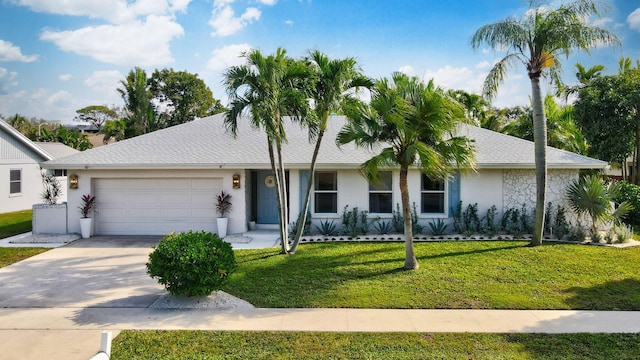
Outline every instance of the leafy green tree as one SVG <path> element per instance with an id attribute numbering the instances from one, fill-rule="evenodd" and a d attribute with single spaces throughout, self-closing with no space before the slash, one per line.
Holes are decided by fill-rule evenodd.
<path id="1" fill-rule="evenodd" d="M 493 66 L 484 82 L 483 92 L 486 97 L 491 98 L 495 95 L 500 84 L 516 62 L 521 62 L 525 67 L 531 83 L 532 89 L 533 117 L 536 172 L 536 201 L 534 230 L 532 245 L 541 245 L 544 227 L 547 173 L 546 158 L 547 128 L 540 86 L 540 77 L 548 75 L 552 79 L 558 80 L 561 66 L 557 56 L 563 54 L 567 56 L 576 49 L 588 52 L 591 47 L 619 43 L 616 35 L 590 21 L 593 16 L 600 16 L 600 4 L 592 0 L 575 0 L 552 9 L 546 6 L 534 7 L 534 2 L 530 1 L 530 8 L 521 19 L 510 18 L 483 26 L 474 33 L 471 40 L 472 47 L 476 49 L 487 43 L 494 50 L 506 50 L 506 55 Z"/>
<path id="2" fill-rule="evenodd" d="M 225 115 L 225 125 L 233 134 L 237 136 L 238 122 L 245 111 L 249 112 L 252 126 L 264 130 L 266 134 L 271 167 L 274 175 L 278 202 L 280 236 L 282 249 L 281 253 L 288 253 L 289 249 L 288 232 L 288 205 L 286 177 L 282 155 L 282 145 L 287 141 L 284 120 L 283 116 L 289 116 L 298 120 L 303 120 L 309 112 L 308 97 L 309 82 L 311 74 L 308 67 L 302 62 L 294 60 L 286 55 L 286 50 L 278 48 L 275 54 L 265 56 L 258 50 L 253 50 L 242 55 L 246 60 L 246 64 L 231 67 L 224 73 L 225 83 L 231 104 Z"/>
<path id="3" fill-rule="evenodd" d="M 18 114 L 16 114 L 4 120 L 18 131 L 30 139 L 34 141 L 38 134 L 37 135 L 38 128 L 33 123 L 23 116 Z"/>
<path id="4" fill-rule="evenodd" d="M 360 87 L 372 87 L 372 82 L 360 73 L 355 58 L 331 59 L 321 52 L 317 51 L 311 51 L 305 60 L 313 73 L 313 81 L 311 95 L 313 102 L 313 111 L 316 115 L 309 118 L 315 120 L 309 127 L 311 138 L 315 137 L 316 142 L 310 166 L 309 175 L 305 196 L 292 246 L 289 252 L 294 254 L 299 241 L 303 234 L 310 200 L 317 158 L 323 138 L 331 114 L 341 111 L 347 102 L 352 99 L 353 91 Z"/>
<path id="5" fill-rule="evenodd" d="M 215 100 L 211 91 L 204 82 L 197 75 L 184 71 L 175 71 L 172 69 L 166 69 L 158 70 L 156 69 L 149 80 L 149 89 L 153 97 L 153 101 L 156 106 L 157 112 L 164 115 L 160 117 L 163 121 L 161 127 L 167 127 L 176 125 L 191 121 L 199 117 L 204 117 L 213 114 L 215 109 Z"/>
<path id="6" fill-rule="evenodd" d="M 586 155 L 588 146 L 581 131 L 575 123 L 573 117 L 573 106 L 569 105 L 558 105 L 552 95 L 547 95 L 544 100 L 544 110 L 546 115 L 547 129 L 547 145 L 557 148 L 581 154 Z M 520 116 L 504 127 L 503 132 L 507 134 L 531 141 L 534 141 L 534 136 L 532 114 L 531 108 L 524 108 L 521 107 L 513 112 L 519 112 Z"/>
<path id="7" fill-rule="evenodd" d="M 115 140 L 116 142 L 125 139 L 126 124 L 124 120 L 112 120 L 105 123 L 104 127 L 102 128 L 101 132 L 104 136 L 103 141 L 104 145 L 108 144 L 111 139 Z"/>
<path id="8" fill-rule="evenodd" d="M 116 111 L 106 106 L 102 105 L 91 105 L 75 111 L 78 114 L 76 118 L 79 121 L 83 121 L 92 123 L 96 127 L 99 132 L 103 126 L 107 121 L 111 120 L 116 119 L 118 115 Z"/>
<path id="9" fill-rule="evenodd" d="M 574 104 L 575 120 L 590 145 L 589 155 L 610 162 L 618 162 L 624 165 L 628 156 L 637 154 L 640 144 L 640 70 L 630 70 L 620 74 L 596 77 L 590 80 L 588 84 L 579 90 L 578 98 Z M 634 183 L 639 183 L 637 176 L 639 169 L 636 155 L 634 165 Z"/>
<path id="10" fill-rule="evenodd" d="M 354 142 L 356 146 L 374 149 L 382 148 L 379 153 L 361 165 L 360 171 L 368 180 L 374 182 L 379 181 L 379 168 L 400 167 L 400 186 L 406 251 L 404 269 L 411 270 L 419 267 L 414 250 L 411 206 L 407 181 L 409 168 L 416 166 L 424 174 L 433 179 L 445 179 L 458 166 L 473 166 L 473 149 L 469 138 L 456 135 L 457 126 L 466 120 L 463 106 L 431 82 L 425 84 L 418 79 L 398 72 L 393 74 L 391 79 L 384 79 L 377 81 L 373 88 L 371 103 L 368 105 L 361 103 L 348 109 L 347 116 L 350 120 L 338 134 L 337 143 L 342 145 Z"/>

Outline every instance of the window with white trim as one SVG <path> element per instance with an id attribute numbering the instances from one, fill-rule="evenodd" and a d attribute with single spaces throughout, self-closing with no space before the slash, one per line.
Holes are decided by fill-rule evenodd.
<path id="1" fill-rule="evenodd" d="M 421 200 L 421 213 L 440 214 L 445 213 L 445 184 L 443 180 L 434 180 L 423 174 L 422 173 Z"/>
<path id="2" fill-rule="evenodd" d="M 337 213 L 337 172 L 315 172 L 314 181 L 314 213 Z"/>
<path id="3" fill-rule="evenodd" d="M 392 184 L 392 171 L 382 171 L 378 173 L 380 181 L 376 183 L 372 182 L 369 182 L 369 213 L 392 213 L 393 207 Z"/>
<path id="4" fill-rule="evenodd" d="M 21 169 L 10 169 L 10 180 L 9 184 L 10 194 L 19 194 L 22 192 L 21 189 L 22 176 L 21 175 Z"/>
<path id="5" fill-rule="evenodd" d="M 66 177 L 67 175 L 67 170 L 65 169 L 54 169 L 53 168 L 52 173 L 55 177 Z"/>

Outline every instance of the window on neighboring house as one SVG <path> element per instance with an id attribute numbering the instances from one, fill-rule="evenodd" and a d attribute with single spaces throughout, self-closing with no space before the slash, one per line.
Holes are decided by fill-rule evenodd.
<path id="1" fill-rule="evenodd" d="M 21 169 L 11 169 L 10 172 L 10 194 L 20 194 L 21 192 Z"/>
<path id="2" fill-rule="evenodd" d="M 314 209 L 315 213 L 337 213 L 337 172 L 316 172 L 314 179 L 314 195 L 315 193 Z"/>
<path id="3" fill-rule="evenodd" d="M 376 183 L 369 182 L 369 213 L 392 213 L 393 208 L 392 187 L 392 171 L 380 171 L 379 176 L 380 182 Z"/>
<path id="4" fill-rule="evenodd" d="M 55 177 L 66 177 L 67 175 L 67 170 L 65 169 L 53 169 L 52 172 Z"/>
<path id="5" fill-rule="evenodd" d="M 444 181 L 431 179 L 423 174 L 422 177 L 421 200 L 421 213 L 436 213 L 441 214 L 445 212 L 445 185 Z"/>

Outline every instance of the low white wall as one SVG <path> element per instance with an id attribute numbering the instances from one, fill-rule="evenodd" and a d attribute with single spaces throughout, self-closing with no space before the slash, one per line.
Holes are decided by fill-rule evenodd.
<path id="1" fill-rule="evenodd" d="M 67 206 L 66 202 L 61 204 L 48 205 L 46 204 L 37 204 L 33 205 L 32 228 L 32 234 L 67 234 Z"/>

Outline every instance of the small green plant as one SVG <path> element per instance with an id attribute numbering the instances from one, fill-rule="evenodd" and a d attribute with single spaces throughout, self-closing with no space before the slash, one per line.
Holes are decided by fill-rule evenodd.
<path id="1" fill-rule="evenodd" d="M 485 232 L 490 236 L 494 236 L 497 232 L 497 226 L 495 221 L 497 213 L 497 208 L 494 204 L 487 210 L 487 214 L 482 218 L 484 232 Z"/>
<path id="2" fill-rule="evenodd" d="M 465 234 L 470 232 L 473 233 L 479 232 L 481 224 L 478 213 L 478 204 L 476 203 L 474 204 L 469 204 L 465 210 L 462 215 L 462 219 L 463 231 Z"/>
<path id="3" fill-rule="evenodd" d="M 336 235 L 337 231 L 337 226 L 333 220 L 325 219 L 327 220 L 320 220 L 320 226 L 316 225 L 316 228 L 322 236 L 331 236 Z"/>
<path id="4" fill-rule="evenodd" d="M 43 190 L 41 194 L 41 198 L 45 204 L 52 205 L 56 204 L 59 197 L 63 194 L 62 187 L 60 183 L 56 177 L 53 174 L 43 173 L 41 174 L 42 178 Z"/>
<path id="5" fill-rule="evenodd" d="M 612 244 L 615 238 L 615 231 L 614 233 L 613 229 L 609 229 L 609 231 L 607 231 L 604 237 L 604 241 L 605 240 L 607 244 Z"/>
<path id="6" fill-rule="evenodd" d="M 389 234 L 394 228 L 394 226 L 392 222 L 388 221 L 377 221 L 374 226 L 378 234 L 383 235 Z"/>
<path id="7" fill-rule="evenodd" d="M 590 238 L 592 243 L 600 243 L 602 239 L 602 236 L 599 231 L 595 231 L 590 233 Z"/>
<path id="8" fill-rule="evenodd" d="M 81 200 L 81 205 L 77 208 L 79 208 L 83 218 L 88 218 L 90 213 L 94 208 L 96 204 L 96 197 L 89 194 L 85 194 L 87 195 L 82 195 Z"/>
<path id="9" fill-rule="evenodd" d="M 532 229 L 530 218 L 528 215 L 528 212 L 525 204 L 523 203 L 521 208 L 519 221 L 520 219 L 520 228 L 523 233 L 530 233 Z"/>
<path id="10" fill-rule="evenodd" d="M 220 215 L 220 217 L 225 217 L 226 214 L 231 210 L 232 204 L 230 200 L 232 196 L 228 193 L 223 192 L 222 190 L 220 194 L 216 196 L 216 207 L 217 211 Z"/>
<path id="11" fill-rule="evenodd" d="M 432 234 L 436 236 L 441 235 L 445 233 L 448 227 L 448 225 L 443 219 L 439 218 L 430 222 L 428 225 L 430 229 Z"/>
<path id="12" fill-rule="evenodd" d="M 356 206 L 352 210 L 348 210 L 348 205 L 346 205 L 343 211 L 342 218 L 342 230 L 344 234 L 353 237 L 368 233 L 368 211 L 364 211 L 360 212 Z"/>
<path id="13" fill-rule="evenodd" d="M 568 236 L 568 240 L 575 242 L 584 242 L 587 235 L 587 233 L 584 227 L 579 223 L 578 224 L 578 225 L 572 227 L 569 232 Z"/>
<path id="14" fill-rule="evenodd" d="M 223 241 L 216 235 L 211 233 L 190 231 L 185 233 L 172 233 L 165 236 L 149 255 L 149 260 L 146 265 L 147 272 L 152 278 L 156 278 L 160 284 L 164 286 L 169 293 L 175 296 L 209 296 L 212 292 L 220 289 L 237 267 L 235 255 L 230 244 Z"/>
<path id="15" fill-rule="evenodd" d="M 308 211 L 307 214 L 303 231 L 302 235 L 305 236 L 310 234 L 311 228 L 311 215 Z M 289 235 L 290 237 L 294 237 L 297 231 L 299 222 L 300 222 L 301 216 L 302 215 L 299 215 L 297 220 L 289 225 Z"/>
<path id="16" fill-rule="evenodd" d="M 462 201 L 459 201 L 455 208 L 452 208 L 453 222 L 454 231 L 457 233 L 462 233 L 463 231 L 462 214 Z"/>
<path id="17" fill-rule="evenodd" d="M 392 223 L 394 227 L 395 232 L 400 234 L 404 233 L 404 219 L 402 213 L 400 209 L 400 205 L 396 202 L 396 210 L 393 211 L 392 216 Z"/>
<path id="18" fill-rule="evenodd" d="M 559 205 L 556 209 L 556 212 L 553 225 L 553 232 L 557 238 L 557 239 L 561 239 L 568 233 L 571 226 L 566 219 L 566 212 L 564 207 Z"/>
<path id="19" fill-rule="evenodd" d="M 625 243 L 629 241 L 629 239 L 633 239 L 633 229 L 629 226 L 622 224 L 614 227 L 614 231 L 615 233 L 619 243 Z"/>
<path id="20" fill-rule="evenodd" d="M 412 218 L 412 230 L 413 234 L 420 234 L 424 231 L 424 226 L 420 225 L 418 216 L 416 203 L 414 202 L 412 205 L 412 212 L 411 210 Z"/>

